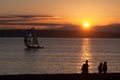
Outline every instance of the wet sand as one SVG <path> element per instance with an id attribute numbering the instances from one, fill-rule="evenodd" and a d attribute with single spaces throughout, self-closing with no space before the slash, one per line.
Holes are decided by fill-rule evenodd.
<path id="1" fill-rule="evenodd" d="M 28 74 L 14 75 L 0 75 L 0 80 L 120 80 L 120 73 L 115 73 L 101 74 L 94 73 L 92 74 Z"/>

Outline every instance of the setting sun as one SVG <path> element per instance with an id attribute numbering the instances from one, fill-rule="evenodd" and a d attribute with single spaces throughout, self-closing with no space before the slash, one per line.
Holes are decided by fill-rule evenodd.
<path id="1" fill-rule="evenodd" d="M 86 22 L 83 24 L 84 28 L 86 28 L 90 27 L 90 23 Z"/>

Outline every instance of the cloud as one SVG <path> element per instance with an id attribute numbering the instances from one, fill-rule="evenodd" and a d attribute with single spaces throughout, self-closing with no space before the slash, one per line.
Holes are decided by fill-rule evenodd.
<path id="1" fill-rule="evenodd" d="M 100 26 L 95 26 L 91 29 L 94 31 L 103 32 L 115 32 L 113 33 L 117 32 L 115 33 L 120 33 L 120 23 L 114 23 L 116 24 L 111 24 Z"/>
<path id="2" fill-rule="evenodd" d="M 48 27 L 52 26 L 50 27 L 55 26 L 60 26 L 64 23 L 61 23 L 61 18 L 57 16 L 53 16 L 43 15 L 12 15 L 10 16 L 0 16 L 0 25 L 3 25 L 1 26 L 5 25 L 9 26 L 10 25 L 20 26 L 21 25 L 36 26 L 50 26 Z M 4 28 L 5 27 L 0 27 L 0 28 Z"/>
<path id="3" fill-rule="evenodd" d="M 61 30 L 80 30 L 81 28 L 81 26 L 80 25 L 76 25 L 72 24 L 68 23 L 70 24 L 66 24 L 62 25 L 62 27 L 58 29 Z"/>
<path id="4" fill-rule="evenodd" d="M 14 29 L 19 28 L 20 28 L 20 26 L 29 26 L 28 28 L 30 27 L 37 26 L 37 28 L 42 29 L 47 29 L 62 30 L 79 30 L 80 28 L 80 26 L 71 24 L 72 23 L 66 23 L 63 21 L 62 20 L 59 16 L 55 16 L 43 15 L 13 15 L 9 16 L 0 16 L 0 26 L 1 24 L 0 28 L 4 29 L 5 27 L 5 29 L 9 28 L 7 29 L 13 28 L 11 29 L 16 28 Z M 21 27 L 22 28 L 23 30 L 23 27 Z"/>
<path id="5" fill-rule="evenodd" d="M 5 23 L 12 22 L 20 22 L 23 21 L 21 22 L 25 21 L 29 21 L 33 20 L 34 21 L 39 19 L 40 20 L 55 20 L 60 19 L 60 17 L 52 16 L 38 15 L 13 15 L 11 16 L 0 16 L 0 23 L 1 23 L 5 22 L 3 23 L 7 22 Z"/>

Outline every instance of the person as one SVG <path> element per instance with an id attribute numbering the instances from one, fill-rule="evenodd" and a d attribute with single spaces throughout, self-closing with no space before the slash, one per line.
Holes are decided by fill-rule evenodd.
<path id="1" fill-rule="evenodd" d="M 88 74 L 89 73 L 88 69 L 89 65 L 88 64 L 88 59 L 87 61 L 86 59 L 85 64 L 83 64 L 81 70 L 82 70 L 82 74 Z"/>
<path id="2" fill-rule="evenodd" d="M 83 64 L 81 70 L 82 70 L 82 74 L 85 74 L 85 64 Z"/>
<path id="3" fill-rule="evenodd" d="M 104 62 L 103 67 L 103 71 L 105 75 L 107 72 L 107 62 Z"/>
<path id="4" fill-rule="evenodd" d="M 99 74 L 101 74 L 103 69 L 102 63 L 100 63 L 98 67 Z"/>
<path id="5" fill-rule="evenodd" d="M 86 60 L 85 67 L 85 73 L 89 74 L 87 73 L 89 73 L 88 69 L 89 65 L 88 64 L 88 60 Z"/>

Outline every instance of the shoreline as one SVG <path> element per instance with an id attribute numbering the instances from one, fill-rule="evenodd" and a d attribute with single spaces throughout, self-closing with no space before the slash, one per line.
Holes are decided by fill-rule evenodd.
<path id="1" fill-rule="evenodd" d="M 0 80 L 120 80 L 120 73 L 114 73 L 100 74 L 96 73 L 84 74 L 72 73 L 74 74 L 23 74 L 9 75 L 0 75 Z"/>
<path id="2" fill-rule="evenodd" d="M 104 32 L 98 31 L 94 31 L 86 32 L 78 30 L 37 30 L 37 35 L 38 37 L 47 38 L 45 37 L 54 38 L 120 38 L 120 33 L 116 32 L 118 33 L 114 32 L 106 32 L 102 31 Z M 26 33 L 26 30 L 22 29 L 24 30 L 20 29 L 9 29 L 7 30 L 0 30 L 0 37 L 24 37 Z"/>

